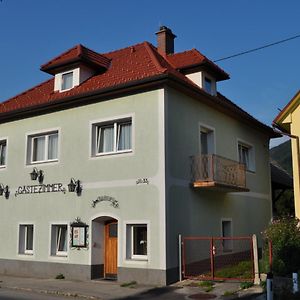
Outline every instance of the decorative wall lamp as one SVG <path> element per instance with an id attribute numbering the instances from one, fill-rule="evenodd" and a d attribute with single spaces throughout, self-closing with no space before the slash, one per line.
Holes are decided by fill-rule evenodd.
<path id="1" fill-rule="evenodd" d="M 10 194 L 9 188 L 7 184 L 4 188 L 4 186 L 1 182 L 0 184 L 0 196 L 3 196 L 4 193 L 5 198 L 8 199 Z"/>
<path id="2" fill-rule="evenodd" d="M 42 183 L 44 179 L 44 171 L 40 170 L 39 170 L 35 167 L 34 167 L 32 172 L 30 174 L 31 180 L 37 180 L 38 178 L 39 183 Z"/>
<path id="3" fill-rule="evenodd" d="M 76 192 L 78 196 L 79 195 L 80 195 L 82 191 L 82 188 L 80 180 L 76 180 L 73 178 L 71 178 L 70 183 L 68 185 L 68 191 L 71 192 Z"/>

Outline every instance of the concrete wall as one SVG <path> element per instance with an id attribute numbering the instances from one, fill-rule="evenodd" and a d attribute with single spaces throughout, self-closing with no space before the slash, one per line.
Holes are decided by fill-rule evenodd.
<path id="1" fill-rule="evenodd" d="M 118 219 L 118 267 L 140 269 L 165 270 L 165 198 L 164 175 L 164 95 L 162 89 L 98 103 L 7 123 L 0 125 L 0 138 L 7 137 L 7 164 L 5 168 L 0 169 L 0 182 L 10 187 L 10 199 L 0 198 L 0 217 L 1 221 L 0 234 L 1 241 L 6 241 L 0 248 L 0 259 L 10 261 L 42 262 L 34 265 L 43 267 L 46 263 L 78 265 L 86 266 L 103 264 L 103 257 L 96 258 L 103 253 L 103 238 L 96 236 L 101 227 L 95 220 L 100 217 L 106 216 Z M 71 177 L 81 180 L 83 188 L 81 196 L 67 192 L 20 195 L 14 196 L 19 186 L 38 184 L 30 179 L 29 173 L 33 170 L 33 166 L 26 163 L 26 135 L 35 132 L 42 132 L 52 129 L 59 129 L 59 156 L 57 162 L 33 165 L 45 172 L 44 184 L 61 183 L 66 189 Z M 91 122 L 105 119 L 116 118 L 124 115 L 132 117 L 133 151 L 128 153 L 91 157 Z M 76 250 L 69 247 L 67 257 L 50 256 L 50 232 L 51 224 L 70 224 L 78 217 L 89 226 L 89 244 L 87 249 Z M 146 222 L 148 226 L 148 259 L 143 261 L 126 260 L 126 222 Z M 18 250 L 18 228 L 20 223 L 27 224 L 34 224 L 34 255 L 19 255 Z M 103 194 L 115 198 L 120 205 L 116 209 L 107 202 L 101 202 L 92 207 L 92 201 Z M 136 184 L 138 178 L 148 178 L 149 184 Z"/>
<path id="2" fill-rule="evenodd" d="M 221 219 L 232 219 L 232 234 L 236 236 L 258 234 L 265 228 L 271 217 L 270 175 L 268 149 L 268 137 L 260 132 L 205 105 L 201 102 L 179 93 L 169 88 L 166 95 L 166 142 L 167 160 L 166 164 L 167 196 L 167 269 L 175 269 L 178 265 L 178 234 L 185 236 L 221 236 Z M 247 172 L 247 187 L 251 190 L 247 192 L 229 193 L 214 190 L 209 191 L 191 188 L 190 164 L 189 157 L 199 153 L 199 128 L 200 124 L 214 129 L 215 135 L 215 146 L 216 154 L 233 160 L 238 161 L 237 140 L 244 140 L 255 148 L 255 172 Z"/>

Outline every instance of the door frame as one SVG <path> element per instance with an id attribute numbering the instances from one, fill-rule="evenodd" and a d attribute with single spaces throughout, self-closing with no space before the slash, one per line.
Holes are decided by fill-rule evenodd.
<path id="1" fill-rule="evenodd" d="M 105 223 L 108 221 L 114 221 L 118 223 L 118 229 L 117 252 L 117 268 L 120 261 L 120 239 L 119 239 L 121 231 L 120 230 L 120 218 L 114 214 L 110 214 L 104 212 L 93 215 L 90 220 L 90 241 L 91 249 L 89 257 L 89 261 L 92 269 L 92 274 L 93 272 L 92 278 L 96 279 L 97 278 L 104 278 L 105 248 Z M 99 232 L 95 230 L 95 223 L 100 223 L 103 227 L 103 231 L 99 233 Z M 103 242 L 99 241 L 99 235 L 102 235 L 103 239 L 101 239 Z M 100 251 L 102 253 L 100 256 Z M 102 252 L 101 250 L 102 247 Z"/>

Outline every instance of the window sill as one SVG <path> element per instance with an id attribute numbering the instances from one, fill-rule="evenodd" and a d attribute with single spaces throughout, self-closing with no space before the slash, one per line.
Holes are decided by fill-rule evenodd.
<path id="1" fill-rule="evenodd" d="M 0 165 L 0 171 L 2 169 L 6 169 L 7 166 L 5 165 Z"/>
<path id="2" fill-rule="evenodd" d="M 143 264 L 148 263 L 148 258 L 143 259 L 133 258 L 127 258 L 125 261 L 126 263 L 131 264 L 131 263 L 134 264 Z"/>
<path id="3" fill-rule="evenodd" d="M 93 158 L 105 156 L 110 156 L 122 154 L 132 153 L 133 151 L 131 148 L 130 150 L 126 150 L 114 152 L 112 152 L 98 153 L 92 156 Z"/>
<path id="4" fill-rule="evenodd" d="M 18 255 L 23 256 L 29 257 L 27 256 L 32 257 L 34 253 L 33 252 L 29 252 L 27 253 L 18 253 Z"/>
<path id="5" fill-rule="evenodd" d="M 256 171 L 247 169 L 246 172 L 250 174 L 256 174 Z"/>
<path id="6" fill-rule="evenodd" d="M 140 261 L 148 261 L 148 257 L 143 255 L 139 255 L 141 256 L 133 256 L 129 259 L 131 260 Z"/>
<path id="7" fill-rule="evenodd" d="M 58 159 L 54 159 L 52 160 L 38 161 L 34 162 L 30 162 L 26 165 L 29 166 L 43 164 L 55 164 L 59 162 Z"/>

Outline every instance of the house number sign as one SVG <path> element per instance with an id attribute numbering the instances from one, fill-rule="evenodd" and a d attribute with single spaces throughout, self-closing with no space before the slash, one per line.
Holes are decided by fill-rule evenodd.
<path id="1" fill-rule="evenodd" d="M 62 183 L 54 183 L 52 184 L 45 184 L 33 185 L 29 185 L 19 186 L 16 192 L 15 191 L 15 196 L 26 194 L 38 194 L 42 193 L 59 192 L 66 193 L 66 190 Z"/>
<path id="2" fill-rule="evenodd" d="M 136 181 L 136 185 L 143 184 L 149 184 L 149 179 L 147 178 L 138 178 Z"/>

